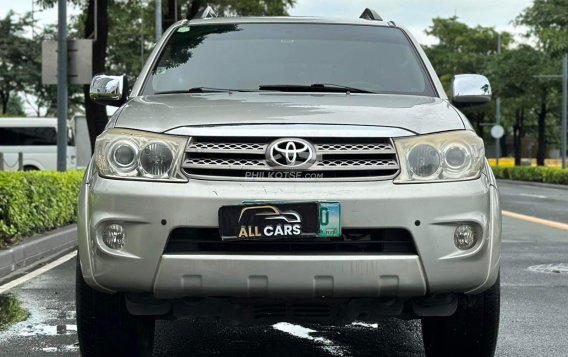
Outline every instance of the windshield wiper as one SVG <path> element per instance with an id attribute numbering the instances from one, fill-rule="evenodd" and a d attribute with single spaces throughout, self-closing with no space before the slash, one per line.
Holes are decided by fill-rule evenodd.
<path id="1" fill-rule="evenodd" d="M 316 84 L 306 85 L 284 84 L 272 84 L 270 85 L 263 85 L 259 86 L 259 90 L 277 91 L 290 92 L 321 92 L 344 93 L 348 92 L 353 93 L 375 93 L 375 92 L 363 89 L 346 86 L 342 85 L 334 84 Z"/>
<path id="2" fill-rule="evenodd" d="M 192 93 L 217 93 L 240 92 L 248 92 L 248 90 L 238 90 L 218 88 L 204 87 L 195 87 L 185 90 L 177 90 L 163 91 L 159 91 L 154 93 L 155 95 L 168 94 Z"/>

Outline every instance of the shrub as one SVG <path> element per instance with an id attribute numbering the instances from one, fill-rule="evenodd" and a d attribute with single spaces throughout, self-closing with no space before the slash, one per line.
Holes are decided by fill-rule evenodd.
<path id="1" fill-rule="evenodd" d="M 564 169 L 548 167 L 532 167 L 528 166 L 506 167 L 497 166 L 492 168 L 497 179 L 505 179 L 523 181 L 568 185 L 568 169 Z"/>
<path id="2" fill-rule="evenodd" d="M 70 171 L 63 173 L 40 171 L 33 172 L 0 172 L 0 248 L 16 243 L 22 238 L 58 228 L 76 221 L 78 205 L 78 194 L 84 171 Z"/>

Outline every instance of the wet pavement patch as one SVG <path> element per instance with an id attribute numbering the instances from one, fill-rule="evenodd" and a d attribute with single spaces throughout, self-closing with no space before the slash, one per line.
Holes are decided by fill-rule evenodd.
<path id="1" fill-rule="evenodd" d="M 57 325 L 35 324 L 31 324 L 18 329 L 17 334 L 19 336 L 45 336 L 68 335 L 73 335 L 77 333 L 77 326 L 72 324 L 64 325 Z"/>
<path id="2" fill-rule="evenodd" d="M 564 274 L 568 274 L 568 264 L 562 263 L 558 264 L 544 264 L 532 266 L 529 267 L 528 270 L 534 272 L 547 273 Z"/>
<path id="3" fill-rule="evenodd" d="M 76 343 L 74 344 L 55 347 L 45 347 L 41 348 L 42 353 L 43 352 L 49 352 L 58 354 L 61 353 L 69 353 L 78 352 L 79 350 L 79 345 L 80 344 Z"/>
<path id="4" fill-rule="evenodd" d="M 13 294 L 8 294 L 6 295 L 0 295 L 0 331 L 3 331 L 7 329 L 12 325 L 19 322 L 24 321 L 30 316 L 29 312 L 22 307 L 20 303 Z"/>
<path id="5" fill-rule="evenodd" d="M 298 338 L 305 339 L 315 342 L 318 345 L 325 351 L 330 354 L 336 356 L 345 356 L 346 352 L 344 347 L 336 345 L 333 341 L 323 337 L 312 336 L 313 333 L 319 332 L 302 326 L 284 322 L 281 322 L 274 325 L 273 326 L 274 329 L 288 334 Z"/>

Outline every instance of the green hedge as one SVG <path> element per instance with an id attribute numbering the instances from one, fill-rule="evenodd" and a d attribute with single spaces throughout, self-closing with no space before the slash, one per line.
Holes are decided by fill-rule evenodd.
<path id="1" fill-rule="evenodd" d="M 55 229 L 76 221 L 78 202 L 78 194 L 84 171 L 70 171 L 63 173 L 40 171 L 33 172 L 0 172 L 0 249 L 18 242 L 21 238 Z"/>
<path id="2" fill-rule="evenodd" d="M 497 179 L 505 179 L 522 181 L 537 182 L 555 184 L 568 185 L 568 169 L 564 169 L 547 167 L 542 167 L 518 166 L 516 167 L 492 167 L 493 171 Z"/>

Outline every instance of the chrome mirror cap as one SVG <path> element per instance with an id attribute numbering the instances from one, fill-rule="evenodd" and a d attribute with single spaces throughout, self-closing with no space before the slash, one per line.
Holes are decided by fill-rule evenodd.
<path id="1" fill-rule="evenodd" d="M 485 76 L 476 74 L 461 74 L 454 77 L 452 84 L 452 103 L 458 107 L 468 107 L 482 105 L 491 101 L 492 93 L 490 82 Z"/>
<path id="2" fill-rule="evenodd" d="M 91 99 L 98 104 L 114 106 L 120 106 L 126 102 L 127 92 L 128 90 L 127 79 L 125 75 L 119 76 L 97 75 L 92 78 L 89 95 Z"/>

